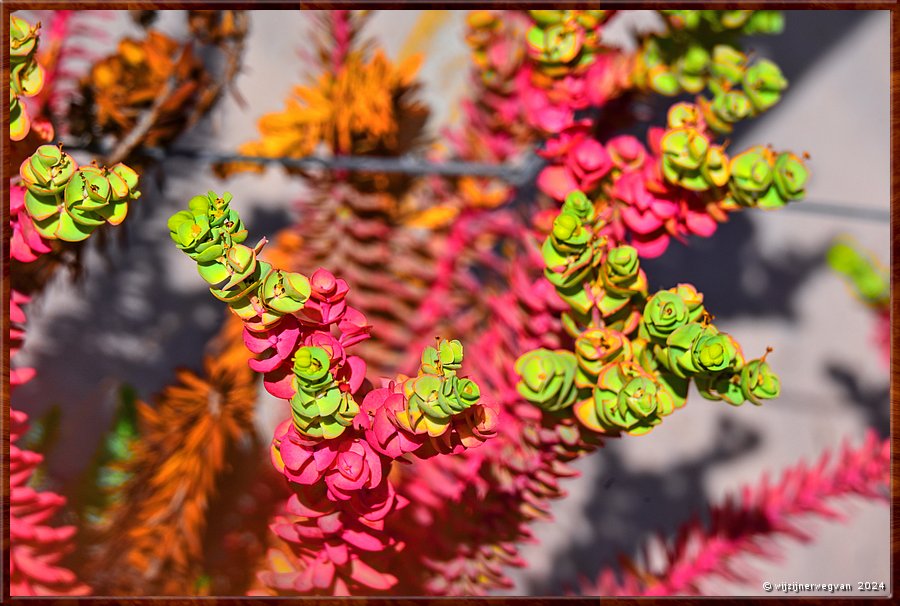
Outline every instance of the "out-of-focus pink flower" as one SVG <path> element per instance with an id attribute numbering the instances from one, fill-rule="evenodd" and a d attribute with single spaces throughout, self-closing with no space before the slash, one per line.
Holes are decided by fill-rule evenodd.
<path id="1" fill-rule="evenodd" d="M 323 478 L 328 490 L 328 498 L 333 501 L 347 501 L 353 498 L 355 492 L 363 489 L 374 490 L 386 479 L 383 473 L 384 463 L 381 458 L 366 441 L 348 433 L 340 438 L 329 440 L 311 440 L 299 434 L 291 421 L 287 420 L 277 427 L 272 449 L 273 465 L 292 482 L 303 485 L 313 485 Z"/>
<path id="2" fill-rule="evenodd" d="M 647 151 L 643 144 L 635 137 L 630 135 L 621 135 L 608 140 L 606 147 L 609 155 L 615 167 L 623 171 L 636 170 L 642 167 L 647 156 Z"/>
<path id="3" fill-rule="evenodd" d="M 427 435 L 410 432 L 399 426 L 396 421 L 398 413 L 405 412 L 407 405 L 406 400 L 399 385 L 392 382 L 386 386 L 372 390 L 365 397 L 360 407 L 360 412 L 354 420 L 354 426 L 363 431 L 367 441 L 375 450 L 393 459 L 416 450 L 425 442 Z"/>
<path id="4" fill-rule="evenodd" d="M 10 295 L 10 322 L 9 339 L 10 363 L 21 348 L 24 335 L 24 331 L 22 327 L 26 321 L 26 316 L 22 307 L 30 301 L 30 298 L 20 292 L 13 290 Z M 32 368 L 12 368 L 10 371 L 10 387 L 12 388 L 30 381 L 34 376 L 36 371 Z"/>
<path id="5" fill-rule="evenodd" d="M 35 261 L 41 254 L 51 252 L 49 246 L 36 230 L 32 219 L 24 205 L 25 188 L 18 185 L 10 185 L 10 223 L 12 230 L 10 245 L 10 257 L 25 263 Z"/>
<path id="6" fill-rule="evenodd" d="M 604 146 L 590 137 L 587 126 L 580 123 L 567 129 L 548 142 L 541 155 L 551 160 L 552 164 L 544 168 L 538 178 L 538 186 L 546 194 L 560 202 L 572 191 L 579 190 L 598 201 L 598 211 L 607 224 L 600 231 L 609 238 L 611 245 L 627 242 L 636 248 L 641 256 L 648 258 L 657 257 L 666 250 L 672 238 L 682 240 L 691 234 L 707 237 L 714 233 L 720 220 L 725 220 L 723 211 L 712 213 L 709 203 L 697 193 L 670 184 L 663 178 L 660 167 L 659 142 L 664 131 L 660 129 L 650 129 L 648 136 L 650 151 L 635 138 L 627 135 L 613 138 Z"/>
<path id="7" fill-rule="evenodd" d="M 73 572 L 58 565 L 63 556 L 72 549 L 71 541 L 76 531 L 75 526 L 51 527 L 46 524 L 65 503 L 65 498 L 52 492 L 39 492 L 27 485 L 34 471 L 43 458 L 40 454 L 22 450 L 14 443 L 25 433 L 27 416 L 20 411 L 10 410 L 10 419 L 10 536 L 9 567 L 11 596 L 88 595 L 91 589 L 79 581 Z"/>
<path id="8" fill-rule="evenodd" d="M 535 127 L 547 134 L 559 133 L 574 123 L 575 110 L 568 103 L 555 103 L 547 96 L 547 91 L 535 86 L 532 82 L 531 70 L 527 66 L 518 73 L 516 80 L 518 98 L 524 109 L 524 118 Z"/>
<path id="9" fill-rule="evenodd" d="M 552 144 L 548 143 L 547 150 L 542 154 L 546 157 L 555 157 L 556 165 L 545 167 L 538 178 L 538 187 L 556 200 L 562 201 L 571 191 L 578 190 L 585 192 L 591 192 L 609 172 L 613 166 L 613 161 L 604 146 L 588 136 L 586 131 L 582 125 L 575 125 L 560 135 Z"/>
<path id="10" fill-rule="evenodd" d="M 609 100 L 620 95 L 624 91 L 632 86 L 633 64 L 632 66 L 633 55 L 617 51 L 609 51 L 597 55 L 593 64 L 588 70 L 586 74 L 587 85 L 586 89 L 590 105 L 598 107 L 603 105 Z"/>

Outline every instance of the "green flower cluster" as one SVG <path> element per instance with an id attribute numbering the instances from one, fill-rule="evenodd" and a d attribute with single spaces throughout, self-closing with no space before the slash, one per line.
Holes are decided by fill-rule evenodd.
<path id="1" fill-rule="evenodd" d="M 405 417 L 402 422 L 406 428 L 416 433 L 426 432 L 433 437 L 442 435 L 449 427 L 453 416 L 466 410 L 478 402 L 480 398 L 480 388 L 473 380 L 457 376 L 463 360 L 463 347 L 458 340 L 441 340 L 436 347 L 428 347 L 423 351 L 420 368 L 416 377 L 411 377 L 404 382 L 403 387 L 408 403 Z"/>
<path id="2" fill-rule="evenodd" d="M 608 250 L 607 238 L 599 233 L 606 224 L 598 215 L 593 203 L 581 191 L 573 191 L 566 198 L 559 214 L 554 220 L 551 232 L 542 245 L 542 254 L 545 264 L 545 276 L 570 308 L 562 317 L 568 332 L 574 337 L 581 333 L 582 327 L 590 323 L 594 313 L 602 314 L 608 325 L 621 329 L 633 322 L 633 311 L 628 304 L 633 297 L 646 295 L 646 277 L 640 269 L 636 249 L 626 245 Z"/>
<path id="3" fill-rule="evenodd" d="M 26 189 L 25 206 L 39 234 L 45 238 L 76 242 L 87 239 L 96 228 L 105 223 L 117 226 L 125 219 L 130 201 L 141 197 L 137 187 L 139 178 L 134 170 L 120 163 L 108 168 L 91 165 L 79 168 L 73 158 L 59 147 L 51 145 L 42 145 L 20 166 L 20 176 L 23 185 Z"/>
<path id="4" fill-rule="evenodd" d="M 696 105 L 688 103 L 679 103 L 672 106 L 668 113 L 668 128 L 660 143 L 662 155 L 661 166 L 663 176 L 671 183 L 692 191 L 704 191 L 717 187 L 722 187 L 729 181 L 730 169 L 728 158 L 722 147 L 712 143 L 701 127 L 700 113 Z"/>
<path id="5" fill-rule="evenodd" d="M 657 293 L 648 299 L 638 331 L 638 338 L 644 342 L 644 352 L 652 352 L 652 364 L 669 385 L 694 378 L 701 394 L 708 399 L 723 400 L 736 406 L 748 400 L 758 405 L 762 400 L 776 398 L 779 392 L 779 380 L 765 361 L 765 357 L 747 362 L 738 343 L 731 336 L 721 332 L 709 322 L 709 317 L 702 305 L 702 299 L 693 287 L 682 285 L 678 288 Z"/>
<path id="6" fill-rule="evenodd" d="M 295 393 L 291 399 L 292 419 L 297 431 L 308 437 L 330 439 L 339 437 L 352 423 L 353 419 L 359 411 L 359 406 L 349 391 L 343 390 L 335 380 L 330 371 L 331 362 L 327 352 L 319 347 L 303 346 L 296 351 L 293 358 L 293 374 L 292 383 Z"/>
<path id="7" fill-rule="evenodd" d="M 845 277 L 853 288 L 854 292 L 867 304 L 878 309 L 889 309 L 890 301 L 890 271 L 880 263 L 875 255 L 860 248 L 856 243 L 846 239 L 842 239 L 835 242 L 827 253 L 827 262 L 832 269 Z"/>
<path id="8" fill-rule="evenodd" d="M 704 119 L 709 128 L 718 133 L 725 134 L 732 132 L 734 124 L 747 117 L 754 117 L 766 111 L 777 103 L 788 84 L 779 67 L 771 61 L 764 59 L 757 60 L 752 65 L 748 65 L 748 57 L 731 47 L 721 45 L 714 48 L 709 70 L 708 86 L 712 96 L 711 101 L 701 96 L 698 100 Z"/>
<path id="9" fill-rule="evenodd" d="M 228 192 L 221 197 L 211 191 L 204 196 L 196 196 L 189 201 L 189 210 L 176 212 L 168 221 L 170 235 L 176 246 L 197 262 L 198 272 L 211 285 L 210 292 L 220 300 L 227 303 L 242 320 L 253 321 L 253 328 L 262 329 L 275 323 L 285 314 L 291 314 L 303 308 L 311 293 L 309 279 L 298 273 L 274 270 L 271 265 L 256 258 L 266 242 L 262 239 L 253 249 L 243 244 L 248 234 L 237 212 L 228 207 L 233 198 Z"/>
<path id="10" fill-rule="evenodd" d="M 751 65 L 748 56 L 736 49 L 735 34 L 742 31 L 737 20 L 718 13 L 748 13 L 749 17 L 743 24 L 755 24 L 770 21 L 765 15 L 773 11 L 662 11 L 687 15 L 669 18 L 671 27 L 667 36 L 652 35 L 645 38 L 637 54 L 632 79 L 638 88 L 669 96 L 685 93 L 697 94 L 708 87 L 713 99 L 699 97 L 698 101 L 709 128 L 718 133 L 731 133 L 733 124 L 744 118 L 755 116 L 767 110 L 779 101 L 787 82 L 778 66 L 769 60 L 761 59 Z"/>
<path id="11" fill-rule="evenodd" d="M 569 196 L 544 246 L 544 256 L 549 266 L 547 275 L 571 309 L 563 314 L 563 324 L 574 340 L 573 351 L 539 349 L 527 352 L 516 361 L 514 368 L 519 377 L 516 390 L 525 399 L 549 413 L 573 415 L 583 426 L 595 432 L 616 434 L 622 432 L 637 435 L 650 431 L 668 415 L 685 404 L 690 381 L 694 379 L 703 397 L 739 405 L 748 400 L 755 404 L 778 396 L 779 381 L 763 358 L 747 362 L 734 338 L 718 331 L 704 307 L 702 294 L 687 283 L 648 296 L 646 280 L 634 247 L 621 246 L 605 251 L 606 243 L 592 238 L 598 228 L 594 208 L 578 193 Z M 562 280 L 570 275 L 579 280 L 588 302 L 587 306 L 575 292 L 574 285 Z M 602 257 L 600 264 L 585 257 L 585 250 Z"/>
<path id="12" fill-rule="evenodd" d="M 576 400 L 578 393 L 575 381 L 578 370 L 578 362 L 573 352 L 562 350 L 553 351 L 545 349 L 537 349 L 527 353 L 517 359 L 514 369 L 521 378 L 516 387 L 519 394 L 527 401 L 549 412 L 556 412 L 571 406 Z"/>
<path id="13" fill-rule="evenodd" d="M 599 10 L 532 10 L 528 12 L 536 24 L 527 31 L 526 41 L 529 54 L 538 64 L 543 74 L 553 78 L 561 77 L 574 70 L 584 69 L 592 63 L 599 47 L 599 26 L 609 17 L 609 11 Z"/>
<path id="14" fill-rule="evenodd" d="M 802 159 L 791 152 L 777 153 L 766 147 L 756 146 L 730 159 L 721 146 L 713 144 L 703 128 L 707 124 L 698 106 L 690 103 L 676 103 L 668 111 L 668 127 L 660 142 L 661 153 L 661 172 L 668 182 L 692 191 L 716 190 L 728 186 L 726 206 L 731 208 L 744 207 L 777 208 L 804 197 L 809 171 Z"/>
<path id="15" fill-rule="evenodd" d="M 10 138 L 15 141 L 24 140 L 30 129 L 30 119 L 21 98 L 33 96 L 39 93 L 44 84 L 44 70 L 36 60 L 36 52 L 38 47 L 40 23 L 32 27 L 26 20 L 11 14 L 10 22 Z"/>
<path id="16" fill-rule="evenodd" d="M 732 158 L 730 163 L 729 200 L 740 206 L 766 208 L 780 208 L 789 202 L 799 200 L 805 196 L 805 189 L 810 173 L 802 159 L 793 153 L 787 152 L 777 153 L 763 146 L 756 146 Z"/>
<path id="17" fill-rule="evenodd" d="M 711 32 L 717 32 L 733 31 L 744 35 L 763 34 L 778 34 L 782 32 L 784 24 L 784 17 L 779 11 L 767 10 L 659 10 L 672 28 L 680 30 L 707 30 Z"/>
<path id="18" fill-rule="evenodd" d="M 630 361 L 622 361 L 608 364 L 602 368 L 590 396 L 578 402 L 574 407 L 574 414 L 582 424 L 592 430 L 607 433 L 623 431 L 631 435 L 641 435 L 648 432 L 655 426 L 661 423 L 663 417 L 672 413 L 679 404 L 671 389 L 659 381 L 657 377 L 647 372 L 637 363 Z"/>

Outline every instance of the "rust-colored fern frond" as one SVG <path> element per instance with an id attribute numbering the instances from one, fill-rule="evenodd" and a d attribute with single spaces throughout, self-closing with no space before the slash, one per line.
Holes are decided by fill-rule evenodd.
<path id="1" fill-rule="evenodd" d="M 114 513 L 102 554 L 98 558 L 94 575 L 102 592 L 116 595 L 191 595 L 202 573 L 197 567 L 203 558 L 202 541 L 211 500 L 217 496 L 219 480 L 226 468 L 230 453 L 253 433 L 252 417 L 256 394 L 254 375 L 245 365 L 237 366 L 232 360 L 207 357 L 204 366 L 204 377 L 186 369 L 178 372 L 178 383 L 164 389 L 155 407 L 140 402 L 138 412 L 142 434 L 129 465 L 132 478 L 125 490 L 123 502 Z"/>
<path id="2" fill-rule="evenodd" d="M 428 117 L 428 109 L 414 96 L 418 86 L 415 80 L 421 60 L 417 55 L 398 64 L 392 63 L 381 50 L 376 50 L 370 58 L 365 49 L 353 48 L 347 52 L 342 65 L 334 70 L 324 70 L 312 84 L 296 86 L 283 111 L 264 115 L 259 122 L 260 140 L 244 144 L 239 148 L 242 154 L 257 156 L 297 158 L 312 154 L 321 145 L 333 153 L 347 154 L 401 155 L 421 144 L 421 129 Z M 250 166 L 226 166 L 224 172 L 250 168 Z"/>

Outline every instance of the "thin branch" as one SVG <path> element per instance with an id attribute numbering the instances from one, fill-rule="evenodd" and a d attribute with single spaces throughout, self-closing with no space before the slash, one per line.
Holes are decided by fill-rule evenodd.
<path id="1" fill-rule="evenodd" d="M 108 167 L 124 160 L 140 143 L 147 135 L 158 119 L 160 110 L 169 99 L 176 87 L 176 78 L 171 76 L 151 108 L 146 111 L 127 135 L 120 140 L 112 151 L 106 158 L 104 162 Z"/>
<path id="2" fill-rule="evenodd" d="M 216 45 L 225 56 L 226 64 L 222 75 L 211 88 L 207 90 L 194 109 L 185 126 L 184 131 L 190 130 L 217 102 L 227 88 L 241 106 L 245 107 L 246 103 L 235 86 L 235 80 L 240 70 L 242 57 L 245 47 L 245 36 L 247 28 L 246 14 L 238 17 L 242 20 L 242 34 L 230 40 L 222 42 L 221 46 Z"/>

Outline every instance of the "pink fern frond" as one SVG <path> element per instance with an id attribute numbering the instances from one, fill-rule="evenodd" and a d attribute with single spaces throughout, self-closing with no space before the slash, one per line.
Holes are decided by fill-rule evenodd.
<path id="1" fill-rule="evenodd" d="M 79 581 L 73 572 L 59 565 L 60 560 L 72 547 L 71 541 L 75 533 L 74 526 L 52 527 L 47 523 L 66 502 L 64 497 L 50 492 L 39 492 L 27 485 L 35 469 L 44 459 L 38 453 L 22 450 L 14 443 L 10 445 L 10 550 L 9 554 L 10 594 L 14 596 L 87 595 L 91 589 Z M 10 410 L 10 440 L 16 442 L 24 434 L 28 417 L 20 411 Z"/>
<path id="2" fill-rule="evenodd" d="M 665 562 L 659 570 L 650 571 L 646 565 L 623 558 L 622 579 L 618 580 L 611 569 L 602 570 L 594 582 L 582 584 L 580 594 L 585 595 L 697 595 L 701 593 L 701 584 L 709 578 L 718 577 L 731 582 L 747 582 L 755 576 L 742 560 L 742 556 L 753 555 L 776 559 L 781 555 L 771 539 L 780 535 L 804 542 L 812 541 L 812 536 L 798 525 L 805 516 L 840 520 L 844 516 L 833 508 L 831 501 L 837 498 L 854 495 L 870 499 L 887 500 L 890 475 L 890 442 L 880 439 L 870 430 L 861 446 L 854 449 L 845 443 L 836 458 L 826 451 L 814 466 L 802 462 L 786 470 L 778 481 L 773 484 L 765 474 L 756 486 L 744 486 L 738 498 L 730 497 L 709 509 L 709 523 L 704 525 L 696 518 L 687 521 L 669 541 L 662 536 L 656 539 L 665 555 Z M 648 559 L 645 554 L 636 561 L 646 563 Z"/>

